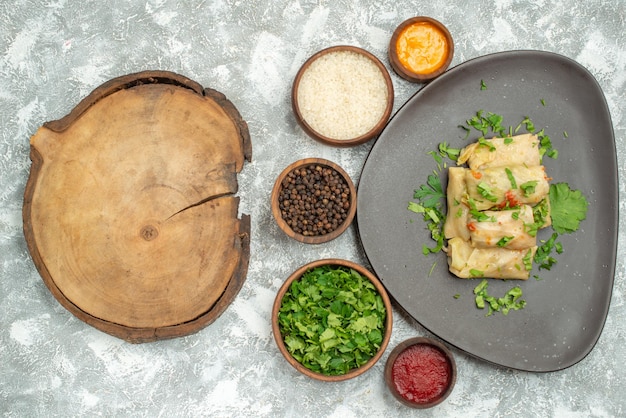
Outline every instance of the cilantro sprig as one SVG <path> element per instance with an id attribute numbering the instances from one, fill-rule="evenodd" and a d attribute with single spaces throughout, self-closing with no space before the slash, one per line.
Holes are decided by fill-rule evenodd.
<path id="1" fill-rule="evenodd" d="M 555 231 L 560 234 L 575 232 L 579 229 L 580 222 L 585 219 L 588 207 L 588 203 L 584 195 L 578 190 L 572 190 L 567 183 L 557 183 L 550 186 L 549 196 L 551 209 L 552 226 Z"/>
<path id="2" fill-rule="evenodd" d="M 278 315 L 279 329 L 288 351 L 301 364 L 312 371 L 326 375 L 342 375 L 353 369 L 363 365 L 377 353 L 383 340 L 385 319 L 387 314 L 382 298 L 372 283 L 354 270 L 346 267 L 326 265 L 310 269 L 298 280 L 294 281 L 283 297 Z"/>
<path id="3" fill-rule="evenodd" d="M 423 215 L 423 218 L 430 232 L 432 239 L 436 242 L 435 246 L 430 247 L 424 244 L 421 252 L 425 255 L 432 253 L 436 253 L 442 250 L 444 245 L 444 236 L 443 229 L 445 222 L 446 216 L 443 210 L 443 203 L 445 199 L 445 194 L 441 182 L 440 173 L 444 168 L 442 156 L 447 155 L 447 148 L 441 152 L 441 146 L 439 153 L 430 153 L 437 163 L 437 170 L 428 175 L 426 184 L 422 184 L 414 193 L 414 198 L 418 202 L 410 201 L 408 204 L 408 210 Z"/>

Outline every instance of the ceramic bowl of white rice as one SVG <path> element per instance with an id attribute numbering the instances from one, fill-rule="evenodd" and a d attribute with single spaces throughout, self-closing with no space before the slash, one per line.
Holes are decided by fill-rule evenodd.
<path id="1" fill-rule="evenodd" d="M 326 144 L 341 147 L 359 145 L 372 139 L 380 133 L 390 118 L 394 99 L 393 85 L 388 71 L 379 59 L 369 52 L 358 47 L 342 45 L 324 49 L 311 56 L 302 66 L 296 76 L 292 90 L 292 105 L 298 123 L 309 136 Z"/>

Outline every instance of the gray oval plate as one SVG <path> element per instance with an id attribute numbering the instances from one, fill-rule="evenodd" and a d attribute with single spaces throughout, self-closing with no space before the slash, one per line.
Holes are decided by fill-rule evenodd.
<path id="1" fill-rule="evenodd" d="M 450 344 L 472 355 L 498 365 L 526 371 L 546 372 L 560 370 L 577 363 L 590 352 L 600 336 L 608 312 L 614 280 L 617 240 L 618 214 L 617 164 L 613 129 L 606 101 L 598 84 L 589 72 L 574 61 L 556 54 L 538 51 L 511 51 L 484 56 L 459 65 L 421 89 L 397 112 L 381 134 L 366 160 L 358 186 L 357 221 L 363 248 L 373 268 L 397 303 L 425 328 Z M 406 210 L 414 192 L 437 166 L 428 153 L 444 141 L 459 149 L 479 136 L 474 131 L 468 140 L 460 126 L 480 109 L 503 115 L 505 125 L 516 125 L 527 115 L 538 129 L 545 128 L 559 154 L 556 160 L 544 158 L 547 173 L 556 182 L 568 182 L 572 188 L 581 190 L 589 201 L 587 218 L 576 233 L 559 237 L 565 249 L 551 270 L 532 271 L 541 279 L 531 278 L 527 281 L 489 281 L 489 293 L 499 297 L 515 285 L 520 285 L 527 304 L 523 310 L 486 317 L 486 311 L 476 308 L 472 291 L 479 281 L 458 279 L 448 272 L 445 254 L 422 256 L 422 244 L 433 245 L 421 216 Z M 552 230 L 540 231 L 539 239 L 548 239 Z M 481 91 L 481 80 L 488 87 Z M 446 175 L 441 179 L 445 191 Z"/>

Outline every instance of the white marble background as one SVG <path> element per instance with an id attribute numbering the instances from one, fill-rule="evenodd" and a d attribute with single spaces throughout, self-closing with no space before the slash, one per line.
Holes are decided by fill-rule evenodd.
<path id="1" fill-rule="evenodd" d="M 288 95 L 295 72 L 307 57 L 327 46 L 347 43 L 368 49 L 386 63 L 386 48 L 394 27 L 407 17 L 426 14 L 446 23 L 456 40 L 453 66 L 480 55 L 511 49 L 540 49 L 556 52 L 577 60 L 596 77 L 605 93 L 613 119 L 619 160 L 621 213 L 626 209 L 625 157 L 626 153 L 626 0 L 477 0 L 432 0 L 428 1 L 370 0 L 128 0 L 0 0 L 0 415 L 7 417 L 56 416 L 198 416 L 237 417 L 313 416 L 317 417 L 450 416 L 614 417 L 626 415 L 626 316 L 625 295 L 626 222 L 621 218 L 617 270 L 611 307 L 604 331 L 595 349 L 580 363 L 563 371 L 546 374 L 523 373 L 495 367 L 453 350 L 458 364 L 458 384 L 448 400 L 434 409 L 419 412 L 403 407 L 390 396 L 383 381 L 383 366 L 387 356 L 366 374 L 346 382 L 331 384 L 305 379 L 283 360 L 274 344 L 269 321 L 274 294 L 290 272 L 305 262 L 324 257 L 341 257 L 365 263 L 353 227 L 337 240 L 322 246 L 302 246 L 282 235 L 271 216 L 268 199 L 275 176 L 297 158 L 320 156 L 339 162 L 356 179 L 372 143 L 349 149 L 328 148 L 309 139 L 294 122 Z M 22 231 L 22 198 L 30 166 L 29 138 L 44 121 L 61 118 L 99 84 L 116 76 L 148 69 L 171 70 L 225 93 L 249 123 L 253 144 L 253 160 L 240 175 L 241 212 L 252 214 L 252 253 L 247 281 L 237 299 L 215 323 L 196 334 L 178 339 L 134 346 L 100 332 L 71 316 L 48 292 L 29 257 Z M 396 312 L 391 347 L 409 336 L 428 335 L 419 325 Z M 396 94 L 396 109 L 421 87 L 392 75 Z"/>

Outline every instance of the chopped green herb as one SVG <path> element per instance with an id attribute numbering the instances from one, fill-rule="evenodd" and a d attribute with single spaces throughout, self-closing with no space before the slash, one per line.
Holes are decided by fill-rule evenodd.
<path id="1" fill-rule="evenodd" d="M 524 269 L 525 267 L 526 271 L 530 271 L 532 268 L 532 260 L 533 256 L 532 251 L 533 250 L 529 249 L 522 260 L 524 264 Z"/>
<path id="2" fill-rule="evenodd" d="M 505 140 L 503 141 L 505 145 L 509 145 L 513 143 L 514 142 L 513 138 L 512 138 L 509 133 L 509 136 L 503 139 Z"/>
<path id="3" fill-rule="evenodd" d="M 527 131 L 531 133 L 532 133 L 535 131 L 535 127 L 533 123 L 530 119 L 529 117 L 525 117 L 521 123 L 525 125 Z"/>
<path id="4" fill-rule="evenodd" d="M 430 277 L 435 268 L 437 264 L 437 262 L 434 262 L 431 267 L 430 272 L 429 270 L 429 274 L 428 276 Z"/>
<path id="5" fill-rule="evenodd" d="M 533 215 L 535 223 L 540 228 L 544 226 L 548 221 L 550 213 L 550 208 L 549 199 L 544 199 L 533 208 Z"/>
<path id="6" fill-rule="evenodd" d="M 478 140 L 479 145 L 485 146 L 490 150 L 488 151 L 492 152 L 496 151 L 496 148 L 491 141 L 484 138 L 485 137 L 480 137 Z"/>
<path id="7" fill-rule="evenodd" d="M 473 277 L 484 277 L 484 272 L 476 269 L 470 269 L 470 275 Z"/>
<path id="8" fill-rule="evenodd" d="M 506 169 L 505 167 L 505 171 L 509 180 L 512 189 L 517 189 L 517 184 L 515 179 L 511 170 L 507 167 Z"/>
<path id="9" fill-rule="evenodd" d="M 487 90 L 487 86 L 485 82 L 481 79 L 480 87 L 481 91 Z"/>
<path id="10" fill-rule="evenodd" d="M 563 131 L 563 134 L 564 138 L 568 138 L 569 137 L 567 131 Z"/>
<path id="11" fill-rule="evenodd" d="M 493 194 L 493 192 L 488 184 L 484 182 L 480 182 L 477 186 L 478 191 L 483 197 L 491 202 L 497 202 L 498 198 Z"/>
<path id="12" fill-rule="evenodd" d="M 503 237 L 495 244 L 499 247 L 505 247 L 509 242 L 515 238 L 514 236 L 507 236 Z"/>
<path id="13" fill-rule="evenodd" d="M 523 192 L 524 196 L 528 197 L 529 196 L 535 192 L 535 189 L 538 183 L 538 181 L 534 180 L 520 184 L 519 186 L 520 188 Z"/>
<path id="14" fill-rule="evenodd" d="M 544 242 L 542 240 L 542 245 L 538 246 L 537 250 L 534 257 L 534 262 L 539 265 L 539 269 L 545 269 L 550 270 L 552 266 L 556 263 L 556 259 L 551 256 L 552 250 L 555 249 L 558 253 L 562 253 L 562 245 L 556 242 L 557 237 L 558 239 L 558 235 L 555 231 L 548 240 Z"/>
<path id="15" fill-rule="evenodd" d="M 469 136 L 471 132 L 471 130 L 467 127 L 463 125 L 458 125 L 459 128 L 463 129 L 466 133 L 465 138 L 464 136 L 465 141 Z"/>
<path id="16" fill-rule="evenodd" d="M 443 247 L 444 240 L 443 229 L 443 225 L 445 221 L 445 215 L 442 213 L 440 208 L 427 208 L 415 202 L 409 201 L 407 209 L 415 213 L 422 214 L 424 219 L 431 234 L 432 239 L 437 243 L 435 247 L 429 247 L 423 244 L 422 251 L 425 256 L 426 254 L 439 252 Z"/>
<path id="17" fill-rule="evenodd" d="M 484 316 L 489 316 L 496 312 L 500 312 L 504 315 L 506 315 L 512 310 L 516 310 L 523 309 L 526 304 L 526 300 L 521 300 L 522 292 L 521 288 L 517 286 L 507 291 L 503 297 L 497 298 L 492 296 L 487 293 L 488 285 L 488 279 L 483 279 L 480 284 L 474 288 L 475 300 L 476 307 L 479 309 L 484 309 L 486 305 L 489 308 L 488 313 Z"/>
<path id="18" fill-rule="evenodd" d="M 456 293 L 453 297 L 456 299 L 458 299 L 462 296 L 461 295 L 457 293 L 457 295 Z"/>
<path id="19" fill-rule="evenodd" d="M 457 161 L 461 151 L 461 149 L 457 148 L 453 148 L 449 147 L 447 143 L 445 142 L 439 144 L 439 152 L 442 156 L 446 156 L 453 161 Z"/>
<path id="20" fill-rule="evenodd" d="M 327 375 L 342 375 L 355 368 L 362 366 L 378 352 L 383 339 L 385 319 L 387 314 L 382 298 L 372 283 L 354 270 L 338 266 L 322 266 L 311 269 L 304 273 L 300 280 L 294 281 L 282 299 L 278 317 L 279 329 L 288 350 L 295 359 L 310 370 Z"/>
<path id="21" fill-rule="evenodd" d="M 491 112 L 484 113 L 484 111 L 480 110 L 471 118 L 466 120 L 466 124 L 469 128 L 473 128 L 480 132 L 484 138 L 490 131 L 501 137 L 506 136 L 506 129 L 501 125 L 503 118 L 502 116 Z"/>
<path id="22" fill-rule="evenodd" d="M 546 106 L 546 103 L 544 99 L 541 99 L 540 101 L 542 105 L 542 106 Z"/>
<path id="23" fill-rule="evenodd" d="M 551 139 L 547 134 L 545 134 L 543 129 L 537 133 L 538 138 L 540 142 L 540 156 L 542 157 L 545 155 L 551 158 L 556 159 L 558 156 L 558 150 L 554 149 L 552 144 Z"/>
<path id="24" fill-rule="evenodd" d="M 469 197 L 468 202 L 470 209 L 469 214 L 475 219 L 479 222 L 486 222 L 492 220 L 492 217 L 490 217 L 483 212 L 478 210 L 476 207 L 475 200 Z"/>

